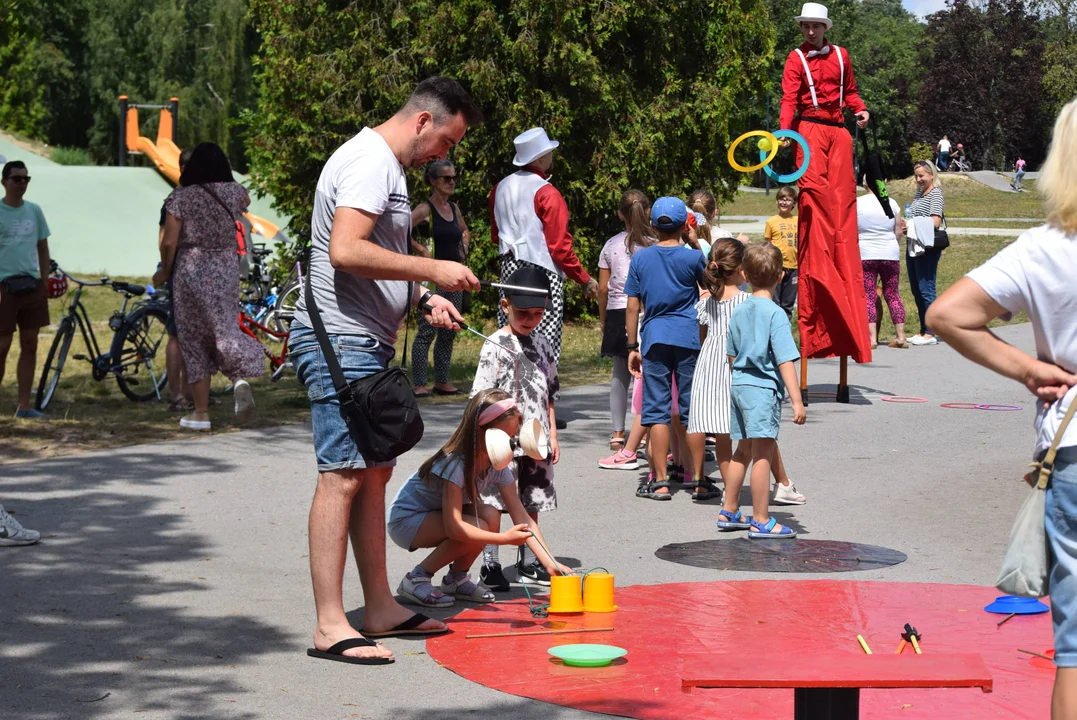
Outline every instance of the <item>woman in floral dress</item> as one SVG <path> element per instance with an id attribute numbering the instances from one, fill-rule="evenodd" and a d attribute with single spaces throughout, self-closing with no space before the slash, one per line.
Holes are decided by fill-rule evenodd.
<path id="1" fill-rule="evenodd" d="M 194 402 L 194 412 L 180 420 L 181 427 L 197 430 L 211 430 L 208 412 L 211 377 L 220 371 L 233 382 L 237 420 L 244 422 L 253 416 L 254 402 L 249 383 L 244 378 L 261 376 L 265 371 L 265 350 L 256 340 L 243 333 L 238 325 L 240 273 L 235 219 L 251 202 L 247 190 L 233 179 L 229 162 L 220 147 L 213 143 L 202 143 L 196 147 L 180 178 L 180 183 L 164 203 L 167 214 L 161 249 L 162 267 L 158 274 L 171 281 L 178 337 Z"/>

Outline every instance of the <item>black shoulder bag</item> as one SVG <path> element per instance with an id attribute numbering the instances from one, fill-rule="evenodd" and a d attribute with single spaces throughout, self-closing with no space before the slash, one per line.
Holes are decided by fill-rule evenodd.
<path id="1" fill-rule="evenodd" d="M 340 411 L 348 427 L 350 435 L 365 459 L 374 462 L 385 462 L 396 458 L 414 447 L 423 436 L 424 424 L 407 373 L 403 370 L 404 358 L 399 366 L 392 366 L 361 379 L 348 383 L 340 366 L 317 308 L 312 290 L 310 258 L 308 254 L 305 296 L 308 313 L 340 402 Z M 409 283 L 408 303 L 410 307 L 412 283 Z M 406 358 L 407 332 L 406 327 L 404 359 Z"/>
<path id="2" fill-rule="evenodd" d="M 950 243 L 947 230 L 943 229 L 941 227 L 934 230 L 934 240 L 933 249 L 940 253 L 949 247 Z M 941 221 L 944 222 L 944 214 Z"/>

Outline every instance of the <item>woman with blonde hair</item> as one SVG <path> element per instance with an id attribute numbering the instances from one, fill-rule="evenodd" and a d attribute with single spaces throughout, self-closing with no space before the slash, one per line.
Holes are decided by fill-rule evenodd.
<path id="1" fill-rule="evenodd" d="M 907 211 L 907 269 L 909 282 L 919 315 L 920 332 L 906 341 L 911 345 L 919 346 L 934 345 L 938 342 L 927 322 L 927 311 L 936 298 L 936 277 L 941 251 L 935 244 L 936 230 L 945 231 L 944 202 L 936 166 L 929 159 L 915 163 L 914 178 L 917 188 L 915 196 Z"/>
<path id="2" fill-rule="evenodd" d="M 1055 124 L 1052 143 L 1038 185 L 1045 198 L 1047 224 L 1026 231 L 1018 239 L 951 287 L 932 307 L 927 317 L 933 327 L 955 350 L 971 360 L 1025 385 L 1038 398 L 1034 458 L 1042 462 L 1051 443 L 1056 439 L 1067 411 L 1077 399 L 1077 206 L 1077 99 L 1064 106 Z M 1072 422 L 1058 438 L 1058 450 L 1046 492 L 1045 527 L 1050 548 L 1049 589 L 1054 630 L 1056 672 L 1052 704 L 1052 719 L 1059 720 L 1077 717 L 1077 422 Z M 1025 311 L 1034 329 L 1036 358 L 996 337 L 986 326 L 992 319 Z M 1031 473 L 1025 479 L 1034 482 L 1037 474 Z"/>

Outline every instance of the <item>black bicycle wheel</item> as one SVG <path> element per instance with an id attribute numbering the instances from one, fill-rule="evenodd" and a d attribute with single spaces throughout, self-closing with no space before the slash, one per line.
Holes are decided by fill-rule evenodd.
<path id="1" fill-rule="evenodd" d="M 60 322 L 53 342 L 48 353 L 39 384 L 35 406 L 37 410 L 44 411 L 53 398 L 68 354 L 75 330 L 74 324 L 70 317 L 64 317 Z"/>
<path id="2" fill-rule="evenodd" d="M 281 290 L 272 313 L 272 327 L 278 332 L 288 332 L 295 313 L 296 306 L 301 292 L 301 283 L 296 280 Z"/>
<path id="3" fill-rule="evenodd" d="M 165 359 L 165 348 L 167 341 L 166 313 L 160 308 L 150 306 L 137 310 L 126 318 L 121 329 L 122 341 L 117 355 L 114 345 L 111 370 L 115 375 L 120 389 L 130 400 L 145 401 L 159 398 L 167 382 L 167 369 Z"/>

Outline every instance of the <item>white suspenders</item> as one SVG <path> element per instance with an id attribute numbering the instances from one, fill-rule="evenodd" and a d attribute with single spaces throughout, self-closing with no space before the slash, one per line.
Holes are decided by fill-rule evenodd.
<path id="1" fill-rule="evenodd" d="M 795 51 L 801 59 L 807 80 L 814 108 L 818 109 L 819 106 L 813 79 L 804 54 L 798 47 Z M 839 95 L 839 108 L 843 107 L 844 77 L 844 64 L 840 46 L 831 45 L 838 57 L 840 70 Z"/>

